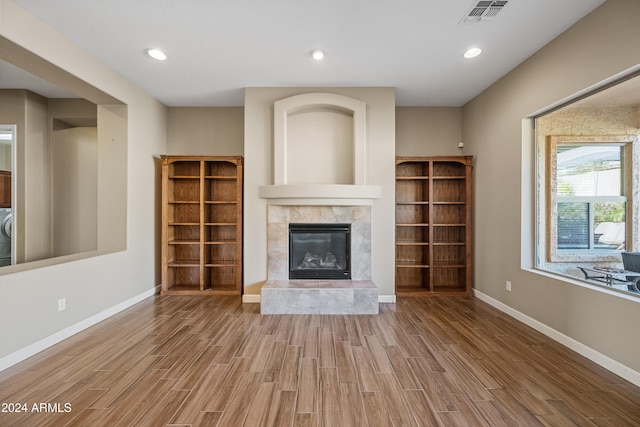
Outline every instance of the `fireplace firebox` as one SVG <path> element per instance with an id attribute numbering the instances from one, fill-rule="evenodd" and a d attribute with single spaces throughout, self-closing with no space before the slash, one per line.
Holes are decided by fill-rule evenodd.
<path id="1" fill-rule="evenodd" d="M 318 279 L 347 280 L 351 279 L 350 262 L 350 224 L 302 224 L 290 223 L 289 228 L 289 279 Z"/>

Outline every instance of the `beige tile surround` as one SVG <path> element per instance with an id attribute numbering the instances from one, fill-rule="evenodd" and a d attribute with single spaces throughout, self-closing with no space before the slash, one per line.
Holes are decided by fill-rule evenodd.
<path id="1" fill-rule="evenodd" d="M 371 280 L 371 206 L 289 206 L 269 205 L 267 211 L 267 223 L 268 279 L 261 291 L 261 314 L 374 314 L 378 312 L 378 296 L 377 289 Z M 290 223 L 351 223 L 351 272 L 352 280 L 341 281 L 289 280 L 289 233 L 288 228 Z"/>
<path id="2" fill-rule="evenodd" d="M 289 280 L 288 227 L 290 223 L 351 223 L 351 280 L 371 280 L 371 206 L 288 206 L 270 205 L 267 209 L 267 217 L 268 280 Z"/>

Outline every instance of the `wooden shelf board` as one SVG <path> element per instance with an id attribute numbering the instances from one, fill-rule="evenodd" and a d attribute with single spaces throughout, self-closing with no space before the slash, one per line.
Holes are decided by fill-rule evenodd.
<path id="1" fill-rule="evenodd" d="M 175 284 L 171 285 L 165 290 L 161 292 L 162 295 L 181 294 L 198 293 L 203 292 L 199 284 L 187 284 L 181 283 L 183 284 Z"/>
<path id="2" fill-rule="evenodd" d="M 398 262 L 400 263 L 396 263 L 396 267 L 399 268 L 422 268 L 426 269 L 431 267 L 427 264 L 421 264 L 407 262 L 407 263 Z"/>
<path id="3" fill-rule="evenodd" d="M 237 178 L 236 176 L 216 175 L 209 175 L 205 176 L 206 179 L 219 180 L 236 180 Z"/>
<path id="4" fill-rule="evenodd" d="M 427 296 L 432 296 L 433 294 L 428 288 L 422 287 L 411 288 L 405 287 L 407 288 L 397 288 L 396 295 L 401 297 L 404 296 L 418 297 Z"/>
<path id="5" fill-rule="evenodd" d="M 430 291 L 425 289 L 420 291 L 409 291 L 397 289 L 396 295 L 402 297 L 402 296 L 411 297 L 427 297 L 450 296 L 459 296 L 464 297 L 472 295 L 472 292 L 468 292 L 463 290 L 449 291 L 444 291 L 436 290 Z"/>
<path id="6" fill-rule="evenodd" d="M 198 295 L 211 296 L 234 295 L 238 295 L 238 291 L 236 290 L 234 285 L 233 289 L 230 287 L 222 289 L 208 289 L 200 290 L 200 288 L 196 286 L 182 286 L 179 285 L 175 286 L 171 286 L 168 290 L 160 292 L 160 295 Z"/>
<path id="7" fill-rule="evenodd" d="M 165 291 L 161 291 L 159 295 L 202 295 L 208 291 L 202 291 L 199 286 L 194 286 L 174 285 Z"/>
<path id="8" fill-rule="evenodd" d="M 200 240 L 196 240 L 194 239 L 190 240 L 184 239 L 180 239 L 182 240 L 174 240 L 168 241 L 168 244 L 173 245 L 190 245 L 199 244 L 200 242 Z"/>
<path id="9" fill-rule="evenodd" d="M 396 245 L 399 246 L 428 246 L 429 244 L 428 242 L 420 241 L 396 241 Z"/>
<path id="10" fill-rule="evenodd" d="M 468 296 L 472 295 L 472 291 L 467 291 L 461 287 L 451 288 L 449 289 L 436 286 L 431 290 L 425 287 L 415 286 L 417 287 L 407 287 L 397 288 L 396 295 L 400 297 L 404 296 L 413 297 L 421 297 L 444 296 Z"/>
<path id="11" fill-rule="evenodd" d="M 462 287 L 457 287 L 449 289 L 436 286 L 434 286 L 432 293 L 435 297 L 437 295 L 444 296 L 442 295 L 455 296 L 469 296 L 473 293 L 471 291 L 467 291 Z"/>
<path id="12" fill-rule="evenodd" d="M 430 225 L 427 223 L 399 223 L 395 225 L 398 227 L 426 227 Z"/>
<path id="13" fill-rule="evenodd" d="M 237 295 L 240 293 L 235 289 L 235 284 L 230 284 L 226 285 L 214 284 L 214 288 L 205 290 L 204 293 L 212 295 Z"/>
<path id="14" fill-rule="evenodd" d="M 168 266 L 174 268 L 196 268 L 200 266 L 199 260 L 182 260 L 178 261 L 172 261 L 168 263 Z"/>
<path id="15" fill-rule="evenodd" d="M 224 261 L 209 261 L 205 263 L 205 267 L 218 268 L 225 267 L 223 268 L 232 267 L 236 267 L 236 263 L 235 260 L 231 261 L 231 260 L 227 261 L 223 260 Z"/>

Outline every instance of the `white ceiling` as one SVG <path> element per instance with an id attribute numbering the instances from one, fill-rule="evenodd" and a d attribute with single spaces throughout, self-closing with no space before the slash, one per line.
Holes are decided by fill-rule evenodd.
<path id="1" fill-rule="evenodd" d="M 14 0 L 20 5 L 169 106 L 239 106 L 243 104 L 243 87 L 333 86 L 390 86 L 395 88 L 398 106 L 459 106 L 463 105 L 602 3 L 605 0 L 510 0 L 493 21 L 482 23 L 461 23 L 476 0 L 111 0 Z M 170 58 L 164 62 L 157 62 L 145 56 L 144 50 L 151 47 L 162 48 Z M 482 56 L 464 60 L 463 53 L 472 46 L 483 48 Z M 315 62 L 308 53 L 315 48 L 326 50 L 323 62 Z M 0 88 L 8 73 L 0 66 Z"/>

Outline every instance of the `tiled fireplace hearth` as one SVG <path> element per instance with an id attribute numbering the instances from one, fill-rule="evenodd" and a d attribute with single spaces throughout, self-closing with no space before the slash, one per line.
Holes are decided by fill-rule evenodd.
<path id="1" fill-rule="evenodd" d="M 261 289 L 261 314 L 378 314 L 378 290 L 371 280 L 371 206 L 290 206 L 268 205 L 267 212 L 268 280 Z M 298 280 L 289 280 L 289 227 L 290 223 L 299 224 L 351 224 L 351 280 L 326 280 L 322 279 Z"/>

